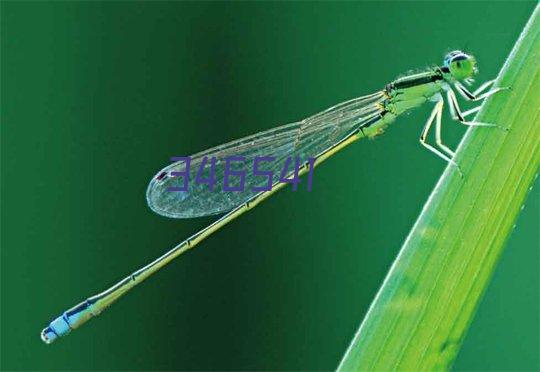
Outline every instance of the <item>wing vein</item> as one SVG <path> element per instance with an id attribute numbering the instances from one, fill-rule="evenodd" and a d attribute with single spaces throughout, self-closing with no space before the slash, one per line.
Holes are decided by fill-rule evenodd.
<path id="1" fill-rule="evenodd" d="M 176 218 L 187 218 L 224 213 L 244 203 L 258 193 L 251 188 L 260 187 L 268 182 L 268 178 L 253 175 L 251 171 L 254 158 L 260 156 L 273 156 L 275 161 L 267 163 L 265 170 L 273 172 L 272 185 L 279 180 L 280 171 L 287 157 L 300 157 L 301 162 L 307 161 L 309 157 L 316 157 L 345 138 L 380 111 L 380 103 L 384 98 L 384 93 L 380 91 L 370 95 L 356 98 L 338 104 L 303 120 L 271 129 L 208 149 L 192 156 L 189 172 L 188 190 L 184 192 L 168 192 L 169 187 L 178 185 L 178 178 L 170 176 L 172 171 L 181 172 L 186 170 L 183 162 L 172 163 L 161 170 L 152 180 L 147 190 L 147 201 L 150 208 L 160 215 Z M 235 170 L 247 170 L 244 190 L 236 192 L 224 191 L 222 186 L 225 174 L 225 159 L 230 156 L 244 156 L 244 161 L 232 163 L 231 167 Z M 208 185 L 194 182 L 196 176 L 200 171 L 203 179 L 211 176 L 209 160 L 201 167 L 202 162 L 205 157 L 209 158 L 216 157 L 215 174 L 216 186 L 213 192 L 209 190 Z"/>

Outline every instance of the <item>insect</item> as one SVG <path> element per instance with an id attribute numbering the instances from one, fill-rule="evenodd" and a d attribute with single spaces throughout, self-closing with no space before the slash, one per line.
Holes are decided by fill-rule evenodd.
<path id="1" fill-rule="evenodd" d="M 494 124 L 469 121 L 465 118 L 480 110 L 480 105 L 463 113 L 459 106 L 455 91 L 468 101 L 480 101 L 504 89 L 499 87 L 490 89 L 495 80 L 487 81 L 472 93 L 464 85 L 471 85 L 473 76 L 477 73 L 476 58 L 461 51 L 454 51 L 446 55 L 442 66 L 431 68 L 422 73 L 402 77 L 388 84 L 381 91 L 341 103 L 306 119 L 249 136 L 196 154 L 190 158 L 191 167 L 181 161 L 173 163 L 161 170 L 150 182 L 146 196 L 149 207 L 158 214 L 175 218 L 186 218 L 225 213 L 221 218 L 176 246 L 157 259 L 128 276 L 107 290 L 89 298 L 56 318 L 41 333 L 42 341 L 49 343 L 77 328 L 93 317 L 99 314 L 124 294 L 167 264 L 239 216 L 251 209 L 286 185 L 274 168 L 282 165 L 284 160 L 293 157 L 304 161 L 296 167 L 293 179 L 309 171 L 339 151 L 360 138 L 377 136 L 400 115 L 427 102 L 432 102 L 433 108 L 420 134 L 420 143 L 433 153 L 450 163 L 461 175 L 461 170 L 454 160 L 454 152 L 444 144 L 441 134 L 442 118 L 445 96 L 453 119 L 467 126 L 494 126 Z M 237 167 L 246 167 L 254 157 L 268 157 L 277 161 L 268 162 L 267 177 L 257 177 L 255 172 L 243 180 L 246 186 L 241 191 L 233 192 L 208 186 L 222 180 L 229 169 L 219 159 L 237 157 Z M 188 177 L 198 177 L 203 182 L 193 183 L 182 191 L 172 191 L 179 174 Z M 427 136 L 435 125 L 435 144 L 427 143 Z M 265 191 L 256 191 L 269 181 L 274 187 Z M 207 158 L 217 159 L 208 163 Z"/>

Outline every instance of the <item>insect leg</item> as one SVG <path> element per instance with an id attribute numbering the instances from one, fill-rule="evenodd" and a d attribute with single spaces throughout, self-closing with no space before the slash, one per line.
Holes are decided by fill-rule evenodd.
<path id="1" fill-rule="evenodd" d="M 464 118 L 481 110 L 481 105 L 478 106 L 473 108 L 462 113 L 463 118 Z"/>
<path id="2" fill-rule="evenodd" d="M 466 121 L 464 115 L 459 107 L 455 93 L 450 89 L 448 89 L 447 94 L 447 98 L 452 116 L 456 120 L 465 125 L 470 126 L 478 126 L 495 127 L 499 127 L 495 124 L 476 122 L 472 121 Z M 465 113 L 470 114 L 470 111 Z"/>
<path id="3" fill-rule="evenodd" d="M 469 101 L 478 101 L 488 97 L 498 92 L 509 89 L 508 87 L 498 87 L 490 90 L 486 92 L 482 93 L 485 89 L 494 83 L 494 79 L 481 85 L 476 91 L 472 93 L 463 85 L 459 82 L 456 82 L 454 85 L 460 95 L 465 99 Z"/>
<path id="4" fill-rule="evenodd" d="M 456 167 L 461 176 L 464 176 L 460 168 L 457 163 L 448 156 L 430 144 L 426 140 L 430 129 L 433 123 L 437 116 L 440 117 L 444 103 L 442 96 L 441 99 L 437 101 L 431 113 L 426 122 L 419 139 L 420 143 L 429 150 L 452 165 Z"/>
<path id="5" fill-rule="evenodd" d="M 444 150 L 452 159 L 454 157 L 455 153 L 442 142 L 441 130 L 442 126 L 442 115 L 444 102 L 442 98 L 438 101 L 435 107 L 436 108 L 435 125 L 435 140 L 440 149 Z"/>

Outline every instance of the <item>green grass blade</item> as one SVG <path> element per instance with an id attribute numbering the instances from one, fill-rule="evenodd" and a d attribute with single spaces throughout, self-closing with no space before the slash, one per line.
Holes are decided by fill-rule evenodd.
<path id="1" fill-rule="evenodd" d="M 457 160 L 466 175 L 462 179 L 453 167 L 447 168 L 432 193 L 400 252 L 337 370 L 429 370 L 450 368 L 460 348 L 470 323 L 537 173 L 540 162 L 540 7 L 537 7 L 498 76 L 495 86 L 510 86 L 512 90 L 499 93 L 486 100 L 476 120 L 480 122 L 495 123 L 509 130 L 476 127 L 468 130 L 458 150 Z"/>

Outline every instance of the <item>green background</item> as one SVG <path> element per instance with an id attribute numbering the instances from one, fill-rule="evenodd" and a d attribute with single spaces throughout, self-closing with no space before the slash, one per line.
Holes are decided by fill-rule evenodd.
<path id="1" fill-rule="evenodd" d="M 2 55 L 1 192 L 1 369 L 108 369 L 335 369 L 400 247 L 445 164 L 420 146 L 417 138 L 430 107 L 424 107 L 397 121 L 381 139 L 361 141 L 340 153 L 315 171 L 313 192 L 284 190 L 149 280 L 94 321 L 49 347 L 40 342 L 39 332 L 51 318 L 143 265 L 215 219 L 173 220 L 154 215 L 145 204 L 145 189 L 150 178 L 173 156 L 184 156 L 220 143 L 308 116 L 337 102 L 377 90 L 402 73 L 440 63 L 445 52 L 463 47 L 478 56 L 481 81 L 495 77 L 536 2 L 278 3 L 107 2 L 1 2 L 1 49 Z M 540 196 L 537 190 L 531 194 L 454 366 L 458 370 L 539 370 L 539 224 Z M 454 148 L 465 129 L 446 118 L 445 139 Z"/>

